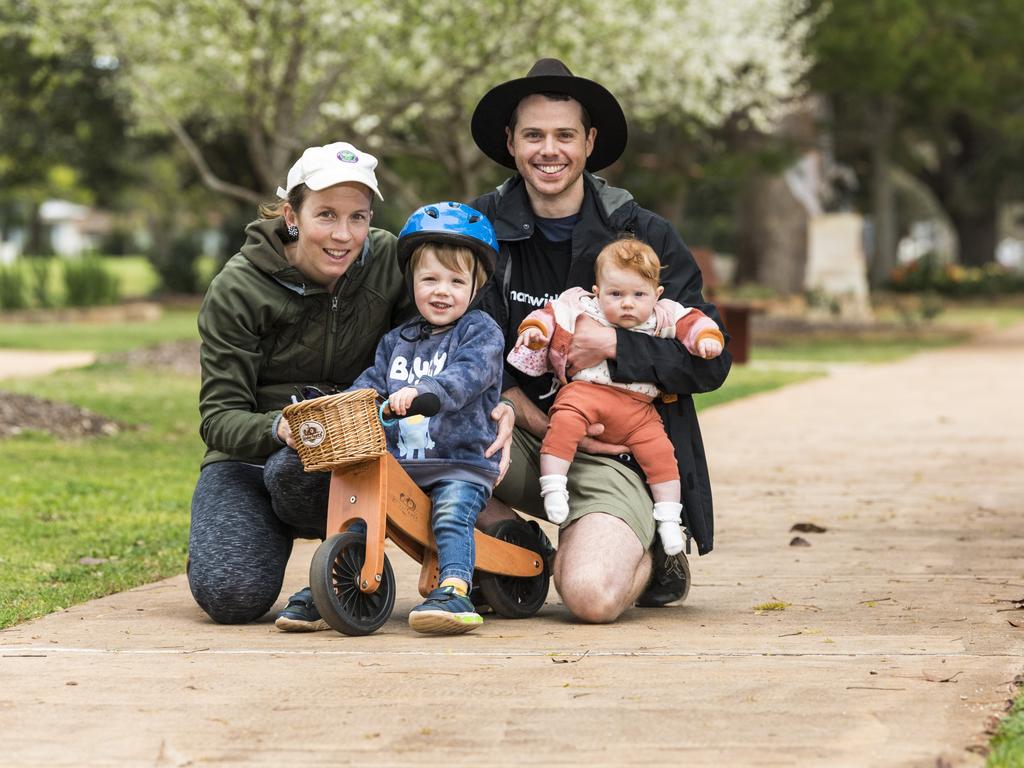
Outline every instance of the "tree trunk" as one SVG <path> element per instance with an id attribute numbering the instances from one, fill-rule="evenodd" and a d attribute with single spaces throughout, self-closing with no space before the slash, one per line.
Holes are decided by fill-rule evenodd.
<path id="1" fill-rule="evenodd" d="M 967 266 L 981 266 L 994 260 L 998 237 L 998 220 L 996 208 L 992 205 L 984 210 L 968 213 L 951 210 L 951 217 L 958 237 L 960 262 Z"/>
<path id="2" fill-rule="evenodd" d="M 678 181 L 674 186 L 670 194 L 660 197 L 654 201 L 653 211 L 671 223 L 681 233 L 681 224 L 689 190 L 681 175 L 677 175 Z M 709 246 L 709 243 L 687 243 L 692 246 Z"/>
<path id="3" fill-rule="evenodd" d="M 998 237 L 998 217 L 1004 182 L 1013 167 L 1005 164 L 992 163 L 987 154 L 1000 140 L 998 136 L 979 127 L 968 114 L 954 113 L 945 128 L 951 138 L 934 142 L 938 152 L 938 166 L 934 171 L 920 170 L 916 174 L 932 191 L 948 215 L 957 235 L 960 264 L 978 267 L 994 260 Z"/>
<path id="4" fill-rule="evenodd" d="M 897 264 L 897 238 L 895 216 L 895 190 L 892 178 L 891 143 L 894 109 L 890 100 L 886 99 L 880 104 L 872 138 L 871 156 L 872 174 L 872 207 L 874 227 L 874 246 L 869 271 L 870 286 L 877 289 L 883 285 Z"/>
<path id="5" fill-rule="evenodd" d="M 747 182 L 738 211 L 740 237 L 739 244 L 737 280 L 741 282 L 752 281 L 785 295 L 803 293 L 807 259 L 807 212 L 791 193 L 783 177 L 758 175 Z"/>
<path id="6" fill-rule="evenodd" d="M 49 244 L 45 241 L 45 234 L 43 224 L 40 213 L 40 205 L 36 203 L 32 203 L 29 209 L 29 213 L 27 219 L 27 238 L 23 249 L 23 253 L 29 255 L 48 255 L 50 252 Z"/>

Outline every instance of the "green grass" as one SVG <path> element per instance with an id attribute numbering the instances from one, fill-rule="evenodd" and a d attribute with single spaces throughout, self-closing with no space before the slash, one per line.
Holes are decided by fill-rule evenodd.
<path id="1" fill-rule="evenodd" d="M 938 326 L 951 326 L 1000 329 L 1019 322 L 1024 322 L 1024 301 L 1010 302 L 988 304 L 967 303 L 948 306 L 933 320 Z"/>
<path id="2" fill-rule="evenodd" d="M 725 384 L 717 390 L 695 396 L 694 400 L 698 411 L 755 394 L 780 388 L 784 386 L 824 375 L 824 371 L 804 371 L 798 372 L 756 369 L 745 366 L 733 365 Z"/>
<path id="3" fill-rule="evenodd" d="M 102 323 L 71 322 L 61 323 L 18 323 L 6 322 L 0 323 L 0 348 L 47 350 L 89 350 L 101 353 L 120 351 L 167 341 L 198 338 L 195 310 L 163 309 L 160 319 L 153 321 Z"/>
<path id="4" fill-rule="evenodd" d="M 185 560 L 190 498 L 203 448 L 196 431 L 198 380 L 165 372 L 150 373 L 111 365 L 101 365 L 52 377 L 3 383 L 4 389 L 72 402 L 139 428 L 108 437 L 63 441 L 40 432 L 29 432 L 4 440 L 0 457 L 0 476 L 4 477 L 4 493 L 0 501 L 0 540 L 5 541 L 0 563 L 0 584 L 4 584 L 0 608 L 0 628 L 85 601 L 182 572 Z M 80 565 L 83 556 L 108 561 L 97 565 Z"/>
<path id="5" fill-rule="evenodd" d="M 125 256 L 123 257 L 104 257 L 104 265 L 119 278 L 119 284 L 122 297 L 127 299 L 148 297 L 155 291 L 158 285 L 158 277 L 149 260 L 143 256 Z"/>
<path id="6" fill-rule="evenodd" d="M 1000 723 L 990 742 L 990 750 L 986 762 L 986 768 L 1019 768 L 1024 765 L 1024 691 L 1021 691 L 1005 718 Z"/>
<path id="7" fill-rule="evenodd" d="M 751 351 L 751 361 L 852 362 L 873 363 L 890 362 L 918 352 L 947 346 L 965 341 L 971 336 L 967 331 L 950 331 L 932 335 L 915 337 L 910 335 L 876 339 L 822 338 L 798 338 L 783 340 L 769 346 L 756 344 Z"/>
<path id="8" fill-rule="evenodd" d="M 1024 299 L 985 303 L 974 301 L 943 301 L 941 313 L 927 321 L 918 318 L 913 325 L 901 324 L 897 301 L 890 296 L 882 300 L 876 308 L 875 315 L 879 322 L 889 324 L 885 329 L 869 328 L 860 333 L 851 331 L 829 331 L 826 326 L 816 332 L 777 336 L 754 344 L 751 351 L 751 361 L 756 362 L 795 361 L 818 363 L 878 363 L 894 361 L 915 353 L 965 342 L 976 334 L 993 332 L 1024 321 Z M 917 301 L 911 297 L 902 297 L 906 301 Z"/>

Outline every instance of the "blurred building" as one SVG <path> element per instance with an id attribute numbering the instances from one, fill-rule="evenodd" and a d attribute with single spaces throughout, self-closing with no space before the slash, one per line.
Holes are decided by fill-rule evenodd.
<path id="1" fill-rule="evenodd" d="M 114 225 L 113 215 L 109 212 L 63 200 L 44 201 L 38 208 L 38 220 L 34 225 L 40 228 L 39 237 L 41 255 L 52 254 L 67 258 L 76 258 L 85 253 L 101 250 L 105 240 L 110 234 Z M 30 239 L 27 227 L 10 227 L 6 234 L 6 239 L 0 242 L 0 264 L 9 264 L 25 252 Z"/>
<path id="2" fill-rule="evenodd" d="M 48 200 L 41 205 L 39 215 L 44 229 L 48 234 L 49 244 L 54 254 L 63 257 L 77 257 L 87 252 L 100 250 L 103 240 L 111 231 L 113 223 L 111 214 L 101 210 L 61 200 Z"/>

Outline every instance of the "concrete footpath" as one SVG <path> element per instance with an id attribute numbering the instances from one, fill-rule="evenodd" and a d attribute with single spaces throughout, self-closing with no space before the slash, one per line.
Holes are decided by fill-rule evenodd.
<path id="1" fill-rule="evenodd" d="M 11 378 L 22 378 L 46 375 L 64 369 L 90 365 L 96 357 L 94 353 L 87 351 L 52 352 L 46 351 L 21 350 L 2 348 L 0 352 L 0 380 Z"/>
<path id="2" fill-rule="evenodd" d="M 242 627 L 215 627 L 193 605 L 183 576 L 120 594 L 0 632 L 0 766 L 362 765 L 537 766 L 979 766 L 987 729 L 1014 691 L 1012 681 L 1024 668 L 1024 621 L 1024 526 L 1024 325 L 980 342 L 884 365 L 849 368 L 823 378 L 713 409 L 701 417 L 717 503 L 716 552 L 692 561 L 695 585 L 685 605 L 632 611 L 612 627 L 571 624 L 554 591 L 537 617 L 524 621 L 489 619 L 477 633 L 455 638 L 417 637 L 404 622 L 415 600 L 416 567 L 407 557 L 391 549 L 400 593 L 391 622 L 370 638 L 281 634 L 270 621 Z M 311 544 L 296 549 L 284 594 L 303 585 Z M 792 532 L 796 523 L 814 523 L 825 532 Z M 790 545 L 798 535 L 810 546 Z"/>

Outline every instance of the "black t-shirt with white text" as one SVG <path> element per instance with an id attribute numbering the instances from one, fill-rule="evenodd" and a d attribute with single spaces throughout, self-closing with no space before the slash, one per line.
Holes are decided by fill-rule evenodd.
<path id="1" fill-rule="evenodd" d="M 540 226 L 536 226 L 532 237 L 526 240 L 509 243 L 511 260 L 508 302 L 509 316 L 507 350 L 514 346 L 519 325 L 530 313 L 556 298 L 566 287 L 571 261 L 571 239 L 560 242 L 553 242 L 545 237 Z M 552 403 L 553 397 L 540 398 L 551 391 L 552 377 L 550 373 L 536 378 L 514 370 L 519 386 L 545 413 Z"/>

